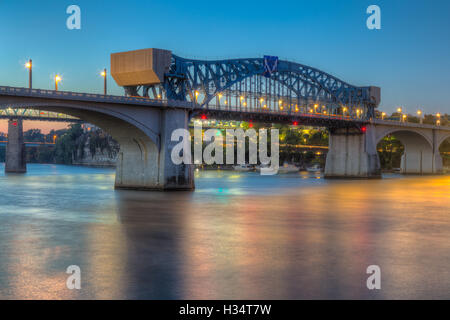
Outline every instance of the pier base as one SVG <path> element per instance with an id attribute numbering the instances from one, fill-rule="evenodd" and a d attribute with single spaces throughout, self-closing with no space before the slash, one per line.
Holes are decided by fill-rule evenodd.
<path id="1" fill-rule="evenodd" d="M 8 141 L 6 149 L 6 154 L 5 173 L 24 173 L 27 171 L 26 162 L 26 152 L 23 135 L 23 123 L 21 119 L 12 119 L 8 121 Z"/>
<path id="2" fill-rule="evenodd" d="M 327 156 L 325 170 L 325 178 L 343 178 L 348 179 L 357 178 L 361 179 L 377 178 L 381 178 L 381 170 L 380 163 L 376 148 L 376 143 L 373 126 L 367 126 L 364 134 L 359 129 L 353 128 L 335 129 L 330 133 L 329 146 L 329 150 Z"/>

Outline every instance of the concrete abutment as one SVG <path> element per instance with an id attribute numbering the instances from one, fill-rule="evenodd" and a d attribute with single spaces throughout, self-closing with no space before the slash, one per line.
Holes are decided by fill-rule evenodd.
<path id="1" fill-rule="evenodd" d="M 21 119 L 10 119 L 8 122 L 8 141 L 6 149 L 5 170 L 6 173 L 24 173 L 27 171 L 26 160 L 26 152 L 23 135 L 23 123 Z"/>

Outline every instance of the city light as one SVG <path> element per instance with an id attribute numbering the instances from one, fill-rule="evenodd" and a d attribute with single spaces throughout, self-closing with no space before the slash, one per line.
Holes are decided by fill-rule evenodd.
<path id="1" fill-rule="evenodd" d="M 32 61 L 31 59 L 25 64 L 25 68 L 28 69 L 29 75 L 29 87 L 31 90 L 32 86 Z"/>
<path id="2" fill-rule="evenodd" d="M 55 75 L 54 79 L 55 83 L 55 91 L 58 91 L 58 83 L 61 82 L 62 78 L 58 75 Z"/>
<path id="3" fill-rule="evenodd" d="M 103 91 L 105 92 L 103 92 L 105 96 L 107 93 L 107 69 L 105 68 L 100 74 L 104 79 L 104 89 Z"/>

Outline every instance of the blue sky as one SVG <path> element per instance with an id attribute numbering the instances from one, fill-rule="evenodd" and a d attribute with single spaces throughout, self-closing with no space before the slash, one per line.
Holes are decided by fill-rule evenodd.
<path id="1" fill-rule="evenodd" d="M 0 85 L 27 86 L 27 72 L 23 66 L 28 58 L 33 58 L 34 87 L 53 88 L 52 76 L 57 73 L 62 75 L 61 90 L 92 92 L 102 92 L 102 80 L 99 74 L 103 67 L 109 67 L 109 54 L 115 52 L 154 47 L 168 49 L 181 56 L 207 59 L 241 57 L 260 57 L 267 54 L 309 65 L 330 73 L 354 85 L 376 85 L 382 88 L 382 109 L 391 113 L 398 105 L 413 113 L 418 107 L 429 112 L 450 112 L 450 104 L 447 97 L 450 85 L 450 18 L 450 0 L 418 1 L 395 0 L 385 1 L 346 0 L 247 1 L 243 0 L 205 1 L 152 0 L 148 1 L 106 1 L 100 0 L 78 1 L 37 1 L 1 0 L 0 5 Z M 373 31 L 366 28 L 366 8 L 372 4 L 380 5 L 382 15 L 382 29 Z M 82 17 L 82 30 L 68 30 L 66 26 L 66 8 L 72 4 L 80 5 Z M 124 93 L 109 77 L 110 92 L 116 94 Z"/>

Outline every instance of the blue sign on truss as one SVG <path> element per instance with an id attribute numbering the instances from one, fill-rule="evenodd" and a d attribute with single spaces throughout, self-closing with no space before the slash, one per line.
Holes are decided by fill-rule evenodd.
<path id="1" fill-rule="evenodd" d="M 263 74 L 264 76 L 269 78 L 272 74 L 278 71 L 278 57 L 276 56 L 264 56 L 264 72 Z"/>

